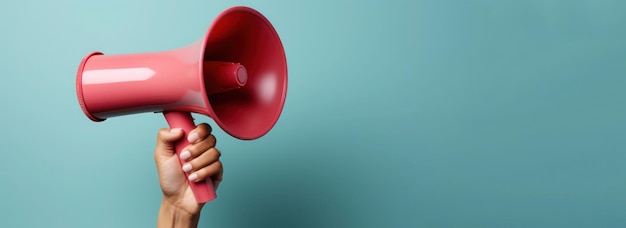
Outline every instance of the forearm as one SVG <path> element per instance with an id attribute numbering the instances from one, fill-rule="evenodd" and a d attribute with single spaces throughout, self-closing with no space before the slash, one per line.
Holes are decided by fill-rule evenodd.
<path id="1" fill-rule="evenodd" d="M 162 200 L 161 206 L 159 212 L 157 224 L 157 228 L 197 228 L 200 214 L 193 215 L 178 208 L 171 204 L 166 200 Z"/>

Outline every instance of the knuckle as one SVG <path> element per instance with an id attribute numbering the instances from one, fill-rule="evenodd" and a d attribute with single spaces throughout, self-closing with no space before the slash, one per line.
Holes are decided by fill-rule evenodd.
<path id="1" fill-rule="evenodd" d="M 212 140 L 212 136 L 214 138 L 211 134 L 210 136 L 204 139 L 199 143 L 192 146 L 193 149 L 196 150 L 195 154 L 201 154 L 206 152 L 215 146 L 214 140 Z"/>
<path id="2" fill-rule="evenodd" d="M 217 141 L 216 142 L 216 137 L 212 134 L 210 134 L 208 138 L 209 141 L 212 147 L 216 145 Z"/>
<path id="3" fill-rule="evenodd" d="M 160 141 L 165 139 L 169 130 L 165 128 L 161 128 L 157 133 L 157 141 Z"/>
<path id="4" fill-rule="evenodd" d="M 218 171 L 219 170 L 223 168 L 223 165 L 221 161 L 217 161 L 216 160 L 215 165 Z"/>
<path id="5" fill-rule="evenodd" d="M 198 128 L 202 130 L 204 132 L 208 134 L 209 134 L 213 131 L 212 130 L 211 126 L 206 123 L 202 123 L 198 125 Z"/>
<path id="6" fill-rule="evenodd" d="M 211 151 L 212 149 L 211 153 L 212 157 L 217 158 L 219 158 L 221 156 L 221 152 L 216 148 L 212 148 Z"/>
<path id="7" fill-rule="evenodd" d="M 158 132 L 157 131 L 157 136 L 159 137 L 163 137 L 167 132 L 168 130 L 165 128 L 160 128 Z"/>

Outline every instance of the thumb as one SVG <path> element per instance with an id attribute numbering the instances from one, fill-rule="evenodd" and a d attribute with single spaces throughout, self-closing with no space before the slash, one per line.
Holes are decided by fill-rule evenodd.
<path id="1" fill-rule="evenodd" d="M 175 152 L 174 143 L 183 136 L 182 130 L 179 128 L 169 129 L 163 128 L 158 131 L 156 146 L 155 151 L 155 156 L 172 156 Z"/>

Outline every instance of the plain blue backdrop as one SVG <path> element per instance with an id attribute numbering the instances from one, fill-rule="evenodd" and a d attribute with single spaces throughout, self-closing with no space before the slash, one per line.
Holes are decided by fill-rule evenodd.
<path id="1" fill-rule="evenodd" d="M 204 208 L 200 226 L 227 227 L 626 227 L 626 0 L 529 0 L 299 1 L 94 1 L 62 0 L 56 1 L 4 0 L 0 5 L 0 127 L 0 227 L 154 227 L 161 198 L 152 155 L 157 129 L 168 126 L 161 115 L 149 113 L 113 118 L 101 123 L 90 122 L 81 111 L 75 95 L 75 73 L 80 60 L 91 51 L 118 54 L 166 50 L 181 47 L 200 39 L 215 16 L 231 6 L 244 5 L 258 9 L 273 23 L 284 44 L 289 66 L 289 86 L 287 100 L 281 119 L 269 134 L 255 141 L 239 141 L 215 129 L 225 168 L 224 180 L 218 192 L 219 198 Z M 209 117 L 196 116 L 197 121 L 215 125 Z"/>

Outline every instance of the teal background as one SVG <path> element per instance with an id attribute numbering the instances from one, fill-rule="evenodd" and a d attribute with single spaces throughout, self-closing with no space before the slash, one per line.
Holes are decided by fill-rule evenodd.
<path id="1" fill-rule="evenodd" d="M 199 40 L 215 16 L 232 5 L 248 5 L 260 11 L 272 22 L 282 38 L 289 64 L 289 88 L 285 110 L 275 128 L 267 136 L 255 141 L 239 141 L 215 129 L 225 168 L 224 180 L 218 192 L 220 198 L 204 207 L 200 226 L 219 227 L 626 227 L 626 1 L 531 0 L 331 1 L 62 1 L 5 0 L 0 5 L 0 97 L 2 106 L 0 140 L 0 227 L 154 227 L 161 197 L 152 156 L 157 129 L 168 126 L 161 115 L 149 113 L 113 118 L 97 124 L 84 117 L 75 96 L 75 73 L 80 60 L 91 51 L 115 54 L 168 50 Z M 215 125 L 209 117 L 197 116 L 197 121 Z"/>

